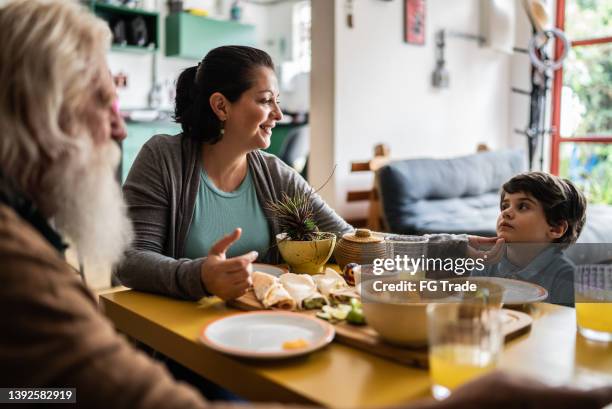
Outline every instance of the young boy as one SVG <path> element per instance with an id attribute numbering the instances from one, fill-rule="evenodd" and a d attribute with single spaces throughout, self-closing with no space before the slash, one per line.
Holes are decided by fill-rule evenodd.
<path id="1" fill-rule="evenodd" d="M 484 275 L 518 279 L 539 284 L 549 291 L 548 303 L 573 304 L 573 277 L 574 265 L 562 251 L 577 240 L 585 222 L 586 200 L 584 196 L 569 180 L 541 172 L 527 172 L 513 177 L 501 187 L 500 212 L 497 221 L 497 236 L 505 240 L 507 244 L 505 253 L 500 262 L 487 268 L 476 275 Z"/>

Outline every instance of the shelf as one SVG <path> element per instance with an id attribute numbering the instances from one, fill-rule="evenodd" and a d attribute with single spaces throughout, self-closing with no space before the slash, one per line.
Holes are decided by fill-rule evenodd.
<path id="1" fill-rule="evenodd" d="M 177 57 L 200 60 L 212 49 L 224 45 L 241 45 L 254 46 L 256 42 L 255 26 L 231 21 L 218 20 L 182 12 L 168 15 L 166 19 L 166 46 L 165 55 L 171 57 Z"/>
<path id="2" fill-rule="evenodd" d="M 127 45 L 113 44 L 110 50 L 114 52 L 120 52 L 140 54 L 147 54 L 156 53 L 156 49 L 153 47 L 146 47 L 131 45 Z"/>
<path id="3" fill-rule="evenodd" d="M 95 15 L 107 22 L 113 34 L 113 51 L 147 53 L 159 48 L 159 13 L 145 10 L 104 3 L 97 1 L 90 1 L 90 8 Z M 132 25 L 135 19 L 143 19 L 147 37 L 147 46 L 139 46 L 136 39 L 134 38 Z M 124 28 L 123 32 L 127 43 L 125 46 L 119 44 L 116 39 L 118 30 L 113 29 L 119 24 L 123 24 Z M 153 50 L 148 49 L 153 44 Z"/>
<path id="4" fill-rule="evenodd" d="M 147 16 L 158 16 L 159 13 L 136 8 L 131 8 L 124 6 L 110 4 L 99 2 L 94 1 L 92 5 L 94 12 L 99 11 L 104 11 L 116 13 L 136 15 Z"/>

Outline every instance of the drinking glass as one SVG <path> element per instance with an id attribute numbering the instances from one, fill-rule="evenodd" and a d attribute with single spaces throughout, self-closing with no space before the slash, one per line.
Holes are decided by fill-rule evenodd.
<path id="1" fill-rule="evenodd" d="M 604 342 L 612 342 L 612 265 L 608 264 L 590 264 L 577 266 L 575 273 L 575 303 L 577 323 L 578 330 L 581 335 L 590 340 Z"/>
<path id="2" fill-rule="evenodd" d="M 439 400 L 448 397 L 452 390 L 466 382 L 483 374 L 496 367 L 501 351 L 503 340 L 501 313 L 499 306 L 488 305 L 487 300 L 483 302 L 469 302 L 437 303 L 428 305 L 427 310 L 430 374 L 432 386 L 432 395 Z"/>
<path id="3" fill-rule="evenodd" d="M 387 257 L 400 262 L 397 265 L 397 272 L 402 274 L 403 277 L 410 275 L 416 278 L 424 278 L 424 272 L 423 268 L 413 269 L 414 264 L 411 259 L 417 260 L 427 258 L 427 248 L 428 238 L 423 236 L 401 235 L 388 235 L 385 239 Z"/>

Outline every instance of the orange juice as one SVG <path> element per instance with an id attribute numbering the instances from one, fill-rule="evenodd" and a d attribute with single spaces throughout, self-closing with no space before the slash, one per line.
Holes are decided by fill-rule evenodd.
<path id="1" fill-rule="evenodd" d="M 497 356 L 489 351 L 484 351 L 476 346 L 470 345 L 451 344 L 434 347 L 430 353 L 429 359 L 431 379 L 434 386 L 441 386 L 450 390 L 459 386 L 476 377 L 480 376 L 493 369 L 496 365 Z"/>
<path id="2" fill-rule="evenodd" d="M 608 303 L 602 302 L 598 303 L 576 302 L 575 306 L 577 317 L 577 324 L 582 328 L 590 329 L 590 330 L 602 332 L 612 333 L 612 303 Z"/>

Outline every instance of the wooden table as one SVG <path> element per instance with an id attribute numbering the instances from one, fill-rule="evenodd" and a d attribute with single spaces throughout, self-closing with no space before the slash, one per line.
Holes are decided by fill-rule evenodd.
<path id="1" fill-rule="evenodd" d="M 220 300 L 212 299 L 198 303 L 181 301 L 135 291 L 122 291 L 100 296 L 101 306 L 118 330 L 164 354 L 206 378 L 250 400 L 311 403 L 334 408 L 368 408 L 401 403 L 428 396 L 430 384 L 427 371 L 405 366 L 335 343 L 306 357 L 274 362 L 239 359 L 230 357 L 209 349 L 198 343 L 197 338 L 202 327 L 213 319 L 237 312 L 228 308 Z M 530 313 L 535 318 L 531 332 L 506 344 L 500 366 L 511 371 L 530 374 L 543 381 L 555 384 L 569 384 L 584 387 L 612 384 L 612 344 L 590 343 L 575 333 L 575 309 L 547 304 L 537 304 Z"/>

